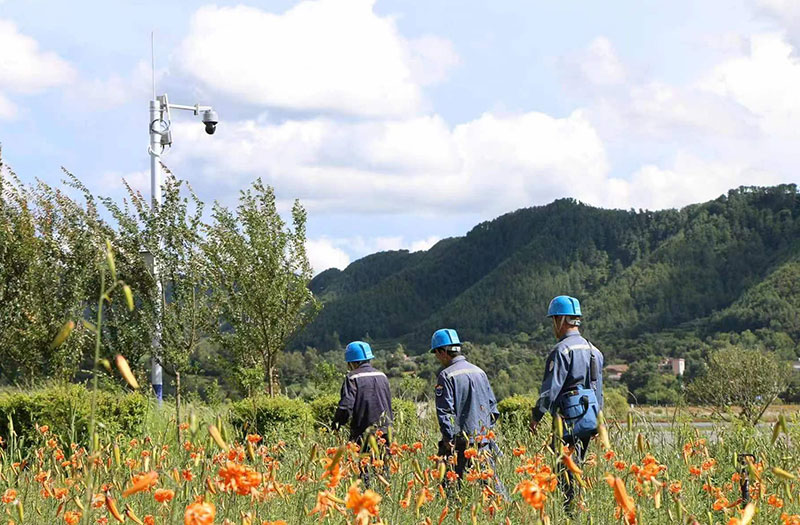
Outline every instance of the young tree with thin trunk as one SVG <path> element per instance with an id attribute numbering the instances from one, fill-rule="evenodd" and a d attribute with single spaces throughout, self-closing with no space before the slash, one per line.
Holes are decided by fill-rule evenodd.
<path id="1" fill-rule="evenodd" d="M 709 357 L 707 371 L 693 380 L 688 389 L 691 398 L 712 408 L 714 412 L 724 418 L 724 414 L 737 406 L 740 418 L 754 425 L 759 421 L 767 409 L 788 387 L 790 376 L 790 370 L 787 364 L 768 352 L 757 349 L 747 349 L 731 346 L 714 351 Z"/>
<path id="2" fill-rule="evenodd" d="M 308 288 L 312 273 L 306 252 L 306 213 L 297 200 L 293 205 L 291 226 L 287 225 L 278 213 L 273 189 L 258 179 L 251 188 L 241 193 L 238 207 L 234 212 L 218 204 L 214 207 L 212 224 L 207 235 L 205 249 L 211 270 L 213 293 L 223 326 L 219 333 L 220 342 L 241 360 L 240 366 L 263 367 L 269 395 L 275 396 L 278 385 L 276 373 L 279 356 L 292 336 L 314 318 L 321 306 Z"/>
<path id="3" fill-rule="evenodd" d="M 164 370 L 175 378 L 176 392 L 176 417 L 179 436 L 181 421 L 181 377 L 190 369 L 190 359 L 203 339 L 214 326 L 205 255 L 201 247 L 203 227 L 203 204 L 189 188 L 187 197 L 182 190 L 184 183 L 168 172 L 162 188 L 162 203 L 154 210 L 140 194 L 129 191 L 134 211 L 121 209 L 108 199 L 106 203 L 120 225 L 120 237 L 137 240 L 154 258 L 156 271 L 151 276 L 151 296 L 160 302 L 160 308 L 151 308 L 157 317 L 161 332 L 161 345 L 156 357 Z M 157 298 L 155 278 L 160 282 L 162 293 Z"/>

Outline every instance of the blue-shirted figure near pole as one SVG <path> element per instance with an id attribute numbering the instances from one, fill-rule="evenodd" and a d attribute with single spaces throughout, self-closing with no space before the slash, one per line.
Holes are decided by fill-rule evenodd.
<path id="1" fill-rule="evenodd" d="M 485 372 L 480 368 L 468 362 L 461 352 L 462 348 L 461 342 L 455 330 L 444 328 L 436 331 L 432 336 L 431 351 L 443 367 L 438 374 L 435 390 L 435 402 L 438 421 L 441 433 L 438 455 L 447 458 L 456 455 L 456 473 L 460 480 L 469 464 L 465 451 L 470 447 L 476 447 L 480 453 L 487 457 L 490 466 L 494 471 L 494 458 L 500 451 L 493 440 L 485 438 L 494 425 L 499 415 L 496 399 Z M 506 495 L 506 491 L 499 479 L 496 478 L 496 484 L 501 493 Z"/>
<path id="2" fill-rule="evenodd" d="M 380 432 L 386 436 L 393 421 L 390 386 L 386 375 L 370 365 L 374 355 L 370 345 L 362 341 L 354 341 L 347 345 L 344 356 L 349 369 L 341 388 L 341 397 L 332 424 L 333 429 L 338 429 L 350 420 L 350 429 L 349 440 L 366 447 L 366 434 Z M 361 478 L 368 488 L 370 484 L 370 472 L 364 468 Z M 383 473 L 388 476 L 388 469 Z"/>
<path id="3" fill-rule="evenodd" d="M 593 344 L 581 336 L 579 329 L 582 318 L 580 303 L 576 298 L 564 295 L 554 298 L 550 303 L 547 316 L 552 320 L 554 334 L 558 342 L 551 350 L 545 364 L 545 370 L 539 399 L 533 410 L 530 428 L 535 433 L 539 422 L 546 413 L 559 414 L 564 422 L 564 442 L 572 448 L 579 463 L 584 460 L 589 441 L 597 432 L 599 411 L 603 408 L 603 385 L 602 381 L 603 355 Z M 566 507 L 570 510 L 574 495 L 575 480 L 571 479 L 569 483 L 562 482 Z M 565 481 L 563 476 L 558 478 Z"/>

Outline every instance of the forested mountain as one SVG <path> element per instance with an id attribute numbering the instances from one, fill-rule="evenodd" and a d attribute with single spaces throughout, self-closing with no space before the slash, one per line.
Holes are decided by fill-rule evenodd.
<path id="1" fill-rule="evenodd" d="M 367 337 L 380 342 L 403 342 L 411 353 L 423 352 L 431 332 L 442 325 L 457 328 L 463 338 L 478 342 L 551 341 L 550 325 L 544 317 L 549 298 L 562 293 L 580 297 L 584 306 L 586 333 L 602 342 L 609 356 L 629 361 L 649 352 L 670 353 L 656 347 L 665 345 L 689 350 L 695 342 L 723 333 L 757 332 L 762 339 L 778 340 L 783 348 L 796 348 L 800 337 L 800 198 L 795 184 L 765 188 L 745 186 L 709 202 L 688 206 L 680 210 L 648 211 L 605 210 L 563 198 L 545 206 L 521 209 L 476 226 L 466 236 L 442 240 L 426 252 L 381 252 L 354 262 L 344 270 L 330 269 L 316 276 L 310 287 L 325 305 L 319 316 L 294 342 L 297 347 L 331 348 L 341 342 Z"/>

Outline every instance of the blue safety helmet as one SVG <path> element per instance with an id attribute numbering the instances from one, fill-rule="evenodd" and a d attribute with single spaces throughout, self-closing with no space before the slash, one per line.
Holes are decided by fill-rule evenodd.
<path id="1" fill-rule="evenodd" d="M 455 329 L 440 329 L 433 333 L 431 341 L 431 352 L 434 352 L 438 348 L 454 345 L 461 345 L 461 342 Z"/>
<path id="2" fill-rule="evenodd" d="M 582 315 L 579 300 L 571 296 L 561 295 L 563 296 L 558 296 L 552 299 L 549 305 L 547 317 L 559 316 L 568 316 L 581 317 Z"/>
<path id="3" fill-rule="evenodd" d="M 368 343 L 361 341 L 355 341 L 348 344 L 345 350 L 345 360 L 347 363 L 365 361 L 373 359 L 374 357 L 371 347 Z"/>

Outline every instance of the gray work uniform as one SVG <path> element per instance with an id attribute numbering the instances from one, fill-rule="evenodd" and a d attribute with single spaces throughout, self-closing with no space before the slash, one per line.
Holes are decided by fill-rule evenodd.
<path id="1" fill-rule="evenodd" d="M 575 330 L 568 333 L 553 347 L 545 364 L 545 372 L 539 399 L 533 410 L 533 418 L 537 423 L 548 411 L 555 415 L 562 396 L 589 385 L 595 392 L 599 410 L 603 409 L 603 385 L 602 380 L 603 356 L 601 352 Z M 574 447 L 578 462 L 582 464 L 588 447 L 590 437 L 586 436 L 579 438 L 565 434 L 564 439 L 566 443 Z M 559 475 L 560 485 L 564 494 L 565 506 L 569 507 L 574 497 L 576 483 L 571 472 L 566 472 L 571 481 Z M 591 359 L 594 355 L 594 374 L 591 370 Z M 559 464 L 559 472 L 563 471 L 563 465 Z M 596 379 L 592 380 L 593 375 Z"/>
<path id="2" fill-rule="evenodd" d="M 493 427 L 499 413 L 496 399 L 485 372 L 478 367 L 468 362 L 464 356 L 459 355 L 454 358 L 449 366 L 439 372 L 435 389 L 435 398 L 438 422 L 444 442 L 454 442 L 455 438 L 464 434 L 472 441 L 478 435 L 484 434 Z"/>
<path id="3" fill-rule="evenodd" d="M 439 446 L 439 455 L 448 456 L 455 451 L 456 457 L 456 465 L 455 472 L 460 480 L 472 460 L 467 460 L 465 452 L 467 447 L 473 444 L 477 436 L 486 434 L 493 426 L 499 415 L 496 399 L 486 374 L 482 369 L 468 362 L 464 356 L 459 355 L 454 358 L 449 366 L 439 372 L 435 389 L 435 398 L 438 420 L 442 436 Z M 493 440 L 484 439 L 476 446 L 487 451 L 488 466 L 495 472 L 494 457 L 500 455 L 499 449 Z M 497 492 L 508 498 L 507 491 L 499 478 L 494 477 Z M 448 485 L 444 479 L 443 484 Z"/>
<path id="4" fill-rule="evenodd" d="M 560 399 L 562 395 L 585 385 L 590 368 L 590 358 L 594 354 L 596 366 L 595 381 L 587 381 L 596 394 L 599 410 L 603 409 L 603 387 L 602 380 L 603 356 L 600 351 L 579 334 L 578 330 L 567 334 L 554 346 L 549 355 L 545 364 L 545 372 L 539 399 L 533 411 L 533 419 L 538 422 L 547 412 L 555 413 Z"/>

